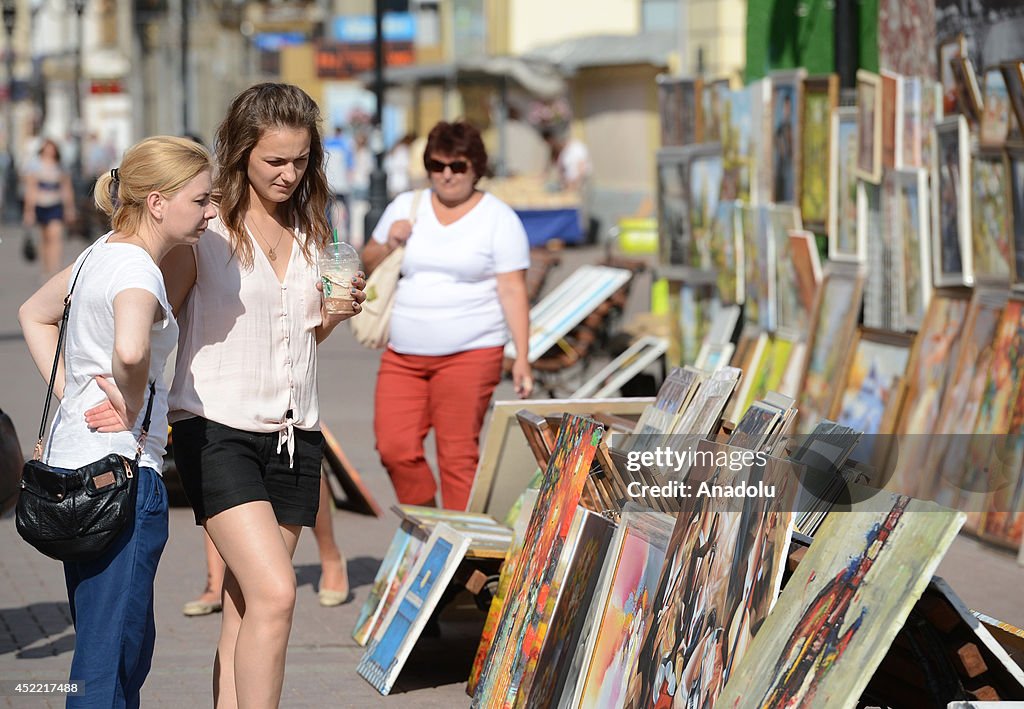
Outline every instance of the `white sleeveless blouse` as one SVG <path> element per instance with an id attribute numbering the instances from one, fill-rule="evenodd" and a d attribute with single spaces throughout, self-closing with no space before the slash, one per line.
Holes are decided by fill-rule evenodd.
<path id="1" fill-rule="evenodd" d="M 194 248 L 198 276 L 179 318 L 178 354 L 169 400 L 169 422 L 174 422 L 197 416 L 237 429 L 252 432 L 280 432 L 280 443 L 293 452 L 292 428 L 319 430 L 316 329 L 321 323 L 321 294 L 315 287 L 320 277 L 313 248 L 314 263 L 307 262 L 299 246 L 306 237 L 296 229 L 284 283 L 278 280 L 269 260 L 254 240 L 254 265 L 247 270 L 232 253 L 228 231 L 217 216 Z"/>

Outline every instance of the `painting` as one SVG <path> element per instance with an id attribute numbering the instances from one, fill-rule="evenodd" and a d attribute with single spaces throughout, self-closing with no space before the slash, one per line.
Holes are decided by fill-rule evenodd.
<path id="1" fill-rule="evenodd" d="M 702 141 L 702 121 L 701 94 L 702 84 L 701 80 L 659 75 L 657 79 L 659 106 L 661 121 L 662 147 L 673 147 L 694 144 Z"/>
<path id="2" fill-rule="evenodd" d="M 881 494 L 853 506 L 853 511 L 828 516 L 775 606 L 737 666 L 720 697 L 720 706 L 793 706 L 836 709 L 853 708 L 962 525 L 963 515 L 928 503 L 897 495 Z"/>
<path id="3" fill-rule="evenodd" d="M 787 368 L 794 345 L 794 338 L 779 334 L 770 337 L 766 344 L 764 353 L 756 368 L 748 378 L 750 386 L 743 401 L 741 409 L 745 416 L 749 414 L 751 405 L 770 391 L 778 391 Z M 730 441 L 730 445 L 739 445 Z"/>
<path id="4" fill-rule="evenodd" d="M 721 78 L 704 85 L 701 93 L 702 115 L 702 122 L 703 130 L 700 142 L 707 143 L 722 141 L 722 132 L 724 108 L 730 91 L 730 80 L 726 78 Z"/>
<path id="5" fill-rule="evenodd" d="M 961 113 L 975 123 L 980 121 L 983 111 L 983 100 L 973 63 L 969 56 L 965 55 L 952 61 L 953 73 L 957 81 L 957 99 Z"/>
<path id="6" fill-rule="evenodd" d="M 805 333 L 809 324 L 809 312 L 804 309 L 801 299 L 795 265 L 790 248 L 789 232 L 802 228 L 800 211 L 795 207 L 783 205 L 774 205 L 768 208 L 768 222 L 769 236 L 775 255 L 775 316 L 770 331 L 777 329 L 787 329 L 800 333 Z"/>
<path id="7" fill-rule="evenodd" d="M 664 513 L 627 509 L 623 514 L 610 544 L 609 550 L 599 576 L 600 580 L 589 611 L 583 638 L 569 671 L 560 706 L 577 709 L 600 706 L 609 709 L 620 709 L 625 706 L 628 674 L 636 664 L 638 651 L 645 630 L 651 622 L 651 608 L 675 518 Z"/>
<path id="8" fill-rule="evenodd" d="M 801 169 L 800 210 L 804 224 L 823 232 L 829 219 L 831 166 L 830 151 L 832 147 L 831 135 L 832 115 L 838 104 L 838 76 L 831 74 L 826 76 L 809 77 L 804 80 L 801 113 L 801 132 L 803 143 L 801 151 Z"/>
<path id="9" fill-rule="evenodd" d="M 886 413 L 899 384 L 906 372 L 912 341 L 910 336 L 866 330 L 860 332 L 851 347 L 851 353 L 833 409 L 833 419 L 840 424 L 870 435 L 891 433 L 882 427 Z"/>
<path id="10" fill-rule="evenodd" d="M 812 320 L 805 371 L 802 378 L 800 404 L 799 430 L 804 433 L 811 432 L 819 420 L 828 416 L 835 394 L 835 383 L 858 321 L 862 298 L 864 278 L 858 267 L 831 263 L 825 271 L 823 282 Z"/>
<path id="11" fill-rule="evenodd" d="M 1011 232 L 1012 236 L 1011 248 L 1012 252 L 1011 267 L 1011 286 L 1015 289 L 1024 289 L 1024 148 L 1012 146 L 1006 149 L 1007 202 L 1010 206 L 1010 212 L 1008 216 L 1012 224 Z"/>
<path id="12" fill-rule="evenodd" d="M 936 43 L 935 0 L 882 0 L 878 6 L 878 45 L 880 66 L 907 76 L 930 76 L 935 74 L 935 60 L 933 49 Z"/>
<path id="13" fill-rule="evenodd" d="M 829 219 L 829 259 L 833 261 L 857 262 L 866 259 L 865 246 L 858 242 L 857 223 L 857 180 L 858 116 L 856 108 L 839 108 L 833 114 L 831 132 L 830 168 L 831 180 Z"/>
<path id="14" fill-rule="evenodd" d="M 1007 188 L 1008 176 L 1005 162 L 1001 153 L 982 152 L 973 156 L 971 165 L 972 269 L 975 281 L 981 283 L 1008 283 L 1011 275 L 1012 244 L 1011 223 L 1011 206 L 1007 202 Z"/>
<path id="15" fill-rule="evenodd" d="M 604 562 L 615 527 L 614 523 L 598 514 L 579 507 L 577 511 L 578 523 L 574 520 L 574 527 L 564 548 L 555 577 L 560 592 L 548 597 L 543 615 L 537 621 L 547 627 L 540 654 L 520 664 L 520 675 L 513 681 L 518 683 L 517 704 L 545 707 L 553 707 L 565 688 L 569 666 L 580 639 L 599 579 L 599 571 Z"/>
<path id="16" fill-rule="evenodd" d="M 896 167 L 898 153 L 901 151 L 900 138 L 902 123 L 899 118 L 902 112 L 901 76 L 883 70 L 880 75 L 881 79 L 881 99 L 880 110 L 882 119 L 882 164 L 884 168 L 889 169 Z"/>
<path id="17" fill-rule="evenodd" d="M 357 672 L 383 695 L 387 695 L 391 689 L 430 615 L 434 610 L 463 557 L 469 544 L 469 538 L 457 532 L 444 523 L 439 523 L 425 545 L 423 551 L 380 627 L 373 637 L 357 667 Z"/>
<path id="18" fill-rule="evenodd" d="M 719 201 L 713 222 L 709 247 L 709 264 L 716 274 L 719 298 L 723 304 L 740 304 L 744 302 L 743 250 L 742 239 L 737 226 L 737 203 L 733 201 Z"/>
<path id="19" fill-rule="evenodd" d="M 999 451 L 998 461 L 1001 465 L 993 476 L 989 486 L 990 492 L 985 500 L 979 534 L 985 539 L 1011 550 L 1020 549 L 1024 540 L 1024 386 L 1018 392 L 1003 450 Z"/>
<path id="20" fill-rule="evenodd" d="M 957 97 L 959 92 L 957 78 L 953 71 L 954 63 L 967 53 L 966 41 L 964 35 L 960 34 L 939 43 L 937 50 L 938 69 L 941 81 L 942 91 L 942 116 L 950 116 L 956 113 L 958 108 L 958 101 Z"/>
<path id="21" fill-rule="evenodd" d="M 980 126 L 979 139 L 982 147 L 987 148 L 1001 149 L 1005 144 L 1010 127 L 1012 110 L 1004 74 L 1000 67 L 991 67 L 986 69 L 983 76 L 984 96 L 984 103 Z"/>
<path id="22" fill-rule="evenodd" d="M 510 707 L 514 702 L 518 686 L 513 685 L 513 678 L 520 663 L 535 658 L 543 641 L 543 632 L 536 626 L 551 591 L 551 582 L 598 445 L 603 432 L 598 424 L 582 417 L 566 414 L 563 418 L 554 450 L 526 532 L 524 546 L 532 553 L 521 557 L 512 575 L 501 616 L 473 697 L 472 707 Z"/>
<path id="23" fill-rule="evenodd" d="M 1000 65 L 1004 78 L 1004 83 L 1007 93 L 1007 97 L 1017 121 L 1018 126 L 1024 126 L 1024 59 L 1010 62 L 1006 62 Z"/>
<path id="24" fill-rule="evenodd" d="M 538 496 L 538 490 L 524 490 L 523 502 L 513 528 L 513 540 L 500 571 L 498 585 L 491 602 L 477 649 L 467 685 L 467 694 L 473 695 L 494 636 L 504 605 L 504 600 L 508 593 L 508 589 L 514 569 L 519 565 L 525 541 L 526 529 Z"/>
<path id="25" fill-rule="evenodd" d="M 883 187 L 862 181 L 858 185 L 858 238 L 863 240 L 867 245 L 867 276 L 864 299 L 864 323 L 872 327 L 887 328 L 892 326 L 890 319 L 892 290 L 895 273 L 893 261 L 892 231 L 883 227 Z"/>
<path id="26" fill-rule="evenodd" d="M 972 284 L 972 260 L 970 168 L 970 139 L 967 121 L 960 115 L 936 124 L 935 130 L 935 155 L 932 183 L 934 212 L 933 221 L 937 228 L 932 240 L 933 280 L 935 287 Z"/>
<path id="27" fill-rule="evenodd" d="M 900 280 L 901 323 L 908 330 L 917 331 L 921 324 L 931 295 L 930 222 L 930 211 L 928 207 L 929 191 L 926 171 L 922 169 L 894 171 L 889 178 L 893 181 L 893 218 L 890 223 L 894 232 L 893 240 L 897 248 L 902 249 L 902 261 L 903 276 Z"/>
<path id="28" fill-rule="evenodd" d="M 743 205 L 738 214 L 743 246 L 745 277 L 745 297 L 744 318 L 746 322 L 758 325 L 766 329 L 774 329 L 775 305 L 775 272 L 777 262 L 775 256 L 774 245 L 769 237 L 769 223 L 768 208 L 763 206 L 751 206 Z"/>
<path id="29" fill-rule="evenodd" d="M 628 687 L 628 707 L 711 706 L 740 663 L 773 606 L 779 590 L 791 536 L 796 485 L 790 464 L 770 457 L 764 467 L 752 466 L 733 471 L 704 464 L 694 465 L 687 479 L 696 489 L 702 485 L 774 485 L 775 497 L 753 496 L 741 500 L 709 496 L 683 497 L 651 606 L 651 623 L 646 629 Z M 697 456 L 728 449 L 708 441 L 699 441 Z"/>
<path id="30" fill-rule="evenodd" d="M 771 75 L 772 96 L 771 100 L 772 192 L 772 202 L 798 204 L 798 186 L 801 145 L 800 118 L 798 112 L 801 105 L 802 82 L 804 74 L 800 71 Z"/>
<path id="31" fill-rule="evenodd" d="M 897 167 L 902 169 L 924 168 L 923 149 L 923 136 L 926 125 L 929 132 L 933 123 L 925 121 L 923 93 L 925 82 L 920 76 L 903 76 L 899 85 L 899 102 L 900 112 L 897 116 L 900 126 L 898 131 L 900 150 L 897 156 Z"/>
<path id="32" fill-rule="evenodd" d="M 687 263 L 701 269 L 710 269 L 712 263 L 711 248 L 712 232 L 719 199 L 723 166 L 720 146 L 716 144 L 704 144 L 699 147 L 691 147 L 688 152 L 688 195 L 690 222 L 691 250 Z"/>
<path id="33" fill-rule="evenodd" d="M 721 189 L 721 199 L 751 201 L 751 179 L 754 155 L 752 108 L 753 90 L 749 87 L 731 91 L 726 94 L 723 109 L 721 135 L 723 162 L 723 177 Z"/>
<path id="34" fill-rule="evenodd" d="M 750 203 L 757 204 L 772 202 L 774 198 L 774 169 L 776 163 L 773 150 L 773 102 L 772 79 L 763 78 L 748 85 L 745 90 L 750 93 L 750 100 L 752 135 L 752 149 L 753 161 L 752 166 Z"/>
<path id="35" fill-rule="evenodd" d="M 805 322 L 809 327 L 809 319 L 813 309 L 822 278 L 820 259 L 814 234 L 809 231 L 798 229 L 789 231 L 790 252 L 793 262 L 800 302 L 806 316 Z"/>
<path id="36" fill-rule="evenodd" d="M 879 75 L 863 70 L 857 70 L 857 124 L 858 128 L 857 155 L 857 177 L 877 185 L 880 181 L 882 174 L 882 131 L 883 127 L 882 100 L 882 80 Z"/>
<path id="37" fill-rule="evenodd" d="M 659 260 L 662 265 L 685 265 L 692 248 L 689 209 L 687 152 L 681 148 L 663 148 L 657 152 L 657 191 L 659 250 Z"/>
<path id="38" fill-rule="evenodd" d="M 406 579 L 421 550 L 423 542 L 403 526 L 397 530 L 378 570 L 366 599 L 361 608 L 351 635 L 358 645 L 365 646 L 371 637 L 379 622 L 393 604 L 394 598 Z"/>

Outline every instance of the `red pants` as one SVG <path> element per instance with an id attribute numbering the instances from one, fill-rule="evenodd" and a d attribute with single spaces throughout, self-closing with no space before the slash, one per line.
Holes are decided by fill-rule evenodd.
<path id="1" fill-rule="evenodd" d="M 438 485 L 424 455 L 424 441 L 430 429 L 434 428 L 440 473 L 442 505 L 445 509 L 466 510 L 479 458 L 479 436 L 485 414 L 494 390 L 501 378 L 503 347 L 493 347 L 440 356 L 404 355 L 388 349 L 383 355 L 376 385 L 374 425 L 376 444 L 382 463 L 391 478 L 400 504 L 421 504 L 433 502 Z"/>

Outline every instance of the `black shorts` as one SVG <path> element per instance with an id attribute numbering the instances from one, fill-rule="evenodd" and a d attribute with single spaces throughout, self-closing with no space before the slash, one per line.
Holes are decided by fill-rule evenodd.
<path id="1" fill-rule="evenodd" d="M 172 437 L 174 458 L 185 493 L 193 509 L 197 524 L 227 509 L 253 501 L 269 501 L 280 524 L 314 527 L 319 503 L 321 464 L 324 442 L 321 432 L 295 429 L 294 465 L 289 466 L 289 456 L 285 446 L 277 453 L 279 433 L 255 433 L 234 429 L 200 417 L 194 417 L 172 424 Z"/>
<path id="2" fill-rule="evenodd" d="M 62 221 L 64 217 L 64 211 L 62 203 L 50 206 L 35 206 L 36 223 L 42 226 L 54 221 Z"/>

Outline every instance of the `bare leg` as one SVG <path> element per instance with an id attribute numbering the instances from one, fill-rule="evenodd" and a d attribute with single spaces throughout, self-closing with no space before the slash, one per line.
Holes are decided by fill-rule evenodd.
<path id="1" fill-rule="evenodd" d="M 287 645 L 294 610 L 296 581 L 291 559 L 302 527 L 279 525 L 269 502 L 259 501 L 237 506 L 213 516 L 204 525 L 227 564 L 224 585 L 224 613 L 214 672 L 214 698 L 216 707 L 275 708 L 279 705 L 283 684 Z"/>
<path id="2" fill-rule="evenodd" d="M 223 588 L 225 573 L 225 564 L 208 533 L 204 529 L 203 533 L 207 567 L 207 573 L 206 584 L 203 592 L 198 598 L 185 604 L 183 611 L 184 615 L 189 616 L 207 615 L 221 610 Z"/>
<path id="3" fill-rule="evenodd" d="M 48 279 L 59 271 L 61 267 L 63 252 L 63 238 L 64 234 L 63 223 L 58 220 L 51 220 L 41 227 L 41 237 L 40 254 L 44 280 Z"/>
<path id="4" fill-rule="evenodd" d="M 320 498 L 316 522 L 313 531 L 318 547 L 322 571 L 319 592 L 319 602 L 325 606 L 333 606 L 343 604 L 349 598 L 349 586 L 346 562 L 337 545 L 333 532 L 331 494 L 325 477 L 321 474 L 320 487 Z"/>

